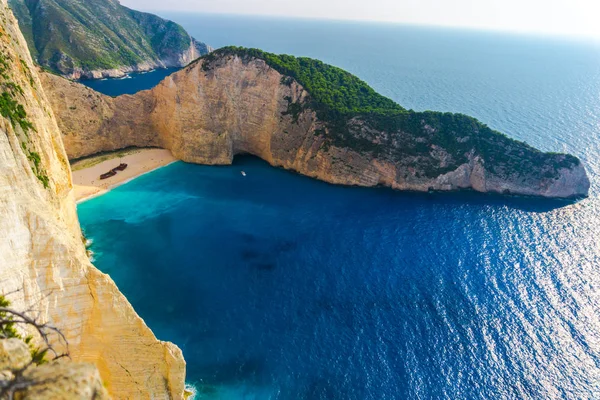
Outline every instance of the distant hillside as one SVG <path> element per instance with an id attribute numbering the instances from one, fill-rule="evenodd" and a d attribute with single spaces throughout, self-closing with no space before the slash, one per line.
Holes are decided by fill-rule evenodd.
<path id="1" fill-rule="evenodd" d="M 142 71 L 163 67 L 173 67 L 184 66 L 196 58 L 209 53 L 209 47 L 193 38 L 179 25 L 151 14 L 134 11 L 123 6 L 116 0 L 9 0 L 9 4 L 17 18 L 21 29 L 27 41 L 33 57 L 40 65 L 69 78 L 89 78 L 118 77 L 132 71 Z"/>

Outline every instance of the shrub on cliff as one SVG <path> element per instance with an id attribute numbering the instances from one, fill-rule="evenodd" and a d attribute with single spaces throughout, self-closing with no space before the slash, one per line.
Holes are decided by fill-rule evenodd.
<path id="1" fill-rule="evenodd" d="M 63 335 L 59 330 L 48 324 L 40 322 L 36 319 L 28 316 L 26 312 L 20 312 L 10 308 L 10 301 L 4 296 L 0 295 L 0 339 L 10 339 L 14 338 L 22 340 L 29 346 L 33 364 L 40 365 L 46 362 L 45 356 L 49 352 L 53 353 L 53 359 L 56 359 L 68 356 L 68 352 L 59 354 L 51 343 L 51 336 L 55 335 L 58 337 L 58 341 L 63 343 L 67 347 L 67 342 Z M 44 345 L 40 346 L 33 344 L 34 337 L 31 335 L 24 337 L 18 333 L 16 326 L 27 327 L 33 328 L 38 334 Z"/>
<path id="2" fill-rule="evenodd" d="M 321 61 L 304 57 L 296 57 L 288 55 L 277 55 L 257 49 L 249 49 L 231 46 L 219 49 L 203 58 L 208 61 L 204 65 L 209 65 L 211 61 L 226 55 L 235 55 L 245 58 L 256 58 L 264 60 L 267 64 L 283 75 L 293 78 L 301 84 L 311 95 L 313 102 L 312 106 L 319 111 L 327 112 L 332 111 L 344 114 L 348 113 L 393 112 L 402 112 L 406 110 L 392 100 L 381 95 L 359 78 L 340 68 L 326 64 Z M 286 83 L 292 83 L 288 79 Z"/>
<path id="3" fill-rule="evenodd" d="M 0 371 L 0 399 L 12 399 L 15 394 L 26 391 L 35 386 L 48 384 L 53 382 L 46 380 L 42 380 L 34 378 L 35 373 L 32 374 L 32 368 L 47 363 L 46 355 L 50 353 L 52 361 L 68 356 L 68 344 L 63 334 L 56 328 L 46 323 L 41 322 L 28 315 L 33 313 L 31 309 L 23 312 L 10 308 L 10 301 L 4 296 L 0 294 Z M 24 329 L 29 329 L 37 333 L 41 345 L 34 344 L 34 337 L 30 335 L 23 337 L 18 331 L 18 326 Z M 65 352 L 61 352 L 56 349 L 56 343 L 65 348 Z"/>

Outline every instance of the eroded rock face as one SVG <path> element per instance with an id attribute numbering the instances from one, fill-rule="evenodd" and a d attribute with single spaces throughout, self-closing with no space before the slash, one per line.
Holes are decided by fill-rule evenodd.
<path id="1" fill-rule="evenodd" d="M 109 400 L 110 397 L 104 387 L 99 373 L 96 367 L 92 364 L 75 363 L 66 361 L 62 363 L 54 362 L 38 366 L 32 363 L 32 358 L 29 347 L 20 339 L 13 338 L 0 340 L 0 387 L 4 389 L 15 381 L 15 374 L 19 371 L 23 371 L 22 376 L 23 385 L 14 386 L 16 390 L 14 397 L 20 400 L 45 400 L 50 399 L 73 400 Z"/>
<path id="2" fill-rule="evenodd" d="M 67 363 L 54 363 L 31 367 L 25 372 L 24 377 L 32 381 L 42 383 L 31 386 L 17 394 L 16 398 L 23 400 L 46 400 L 50 399 L 73 400 L 110 400 L 110 396 L 104 386 L 98 369 L 92 364 L 65 362 Z"/>
<path id="3" fill-rule="evenodd" d="M 540 168 L 540 173 L 502 173 L 502 167 L 488 166 L 475 150 L 466 154 L 466 162 L 451 168 L 453 157 L 443 148 L 430 145 L 428 153 L 416 156 L 403 150 L 404 143 L 415 143 L 435 134 L 435 129 L 425 124 L 422 137 L 415 138 L 401 132 L 393 134 L 378 132 L 359 116 L 350 122 L 347 129 L 353 137 L 371 144 L 384 144 L 382 152 L 362 151 L 357 146 L 326 142 L 328 128 L 310 108 L 304 108 L 297 116 L 289 112 L 290 103 L 303 103 L 309 94 L 297 82 L 286 79 L 260 59 L 244 59 L 230 54 L 205 66 L 206 60 L 201 60 L 168 77 L 152 90 L 113 98 L 102 95 L 80 85 L 48 74 L 41 74 L 63 134 L 67 155 L 72 159 L 107 150 L 114 150 L 130 146 L 156 146 L 166 148 L 182 161 L 205 164 L 229 164 L 236 154 L 249 153 L 260 157 L 273 165 L 296 171 L 302 174 L 336 184 L 368 186 L 382 185 L 401 190 L 427 191 L 432 190 L 446 191 L 468 189 L 477 191 L 550 197 L 575 197 L 588 195 L 589 181 L 581 163 L 561 169 Z M 432 167 L 448 171 L 432 175 L 425 170 Z M 547 156 L 559 163 L 561 156 Z"/>
<path id="4" fill-rule="evenodd" d="M 87 258 L 75 209 L 70 169 L 59 129 L 22 36 L 5 0 L 0 0 L 0 57 L 5 66 L 5 77 L 0 82 L 7 112 L 0 117 L 0 287 L 16 309 L 27 309 L 32 306 L 40 313 L 40 318 L 62 329 L 69 342 L 73 360 L 95 363 L 110 393 L 116 398 L 180 398 L 184 393 L 185 364 L 180 350 L 172 344 L 158 341 L 109 277 L 96 269 Z M 19 111 L 19 104 L 26 116 Z"/>

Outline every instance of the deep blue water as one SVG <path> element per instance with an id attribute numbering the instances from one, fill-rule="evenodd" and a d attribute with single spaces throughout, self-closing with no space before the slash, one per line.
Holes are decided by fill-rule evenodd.
<path id="1" fill-rule="evenodd" d="M 162 80 L 169 75 L 178 70 L 178 68 L 170 68 L 166 69 L 157 69 L 152 71 L 139 73 L 132 73 L 122 78 L 112 79 L 90 80 L 80 80 L 79 82 L 95 90 L 110 96 L 116 96 L 124 94 L 133 94 L 143 90 L 149 89 L 157 85 Z"/>
<path id="2" fill-rule="evenodd" d="M 251 157 L 239 157 L 231 167 L 210 167 L 177 163 L 144 176 L 78 207 L 85 233 L 94 240 L 95 264 L 112 278 L 160 339 L 173 341 L 182 348 L 188 364 L 188 381 L 195 383 L 206 399 L 483 399 L 600 398 L 600 203 L 598 196 L 600 125 L 600 47 L 597 43 L 399 26 L 170 14 L 197 37 L 217 47 L 227 44 L 257 46 L 273 51 L 318 57 L 356 73 L 378 90 L 410 108 L 457 111 L 474 115 L 493 127 L 546 150 L 573 152 L 584 160 L 592 180 L 591 198 L 572 204 L 524 198 L 506 198 L 469 194 L 409 194 L 387 190 L 336 187 L 277 169 Z"/>

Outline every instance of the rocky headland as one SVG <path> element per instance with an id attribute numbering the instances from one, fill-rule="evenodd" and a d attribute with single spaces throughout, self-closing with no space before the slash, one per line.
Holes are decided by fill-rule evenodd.
<path id="1" fill-rule="evenodd" d="M 343 71 L 314 60 L 272 55 L 257 50 L 226 48 L 212 53 L 162 81 L 157 87 L 131 96 L 107 97 L 81 85 L 47 73 L 42 74 L 43 83 L 57 117 L 68 157 L 72 159 L 128 147 L 158 147 L 170 150 L 176 158 L 187 162 L 205 164 L 230 164 L 235 154 L 253 154 L 274 165 L 334 184 L 369 186 L 386 186 L 400 190 L 423 191 L 447 191 L 471 189 L 479 192 L 565 198 L 587 196 L 590 181 L 580 160 L 571 155 L 542 152 L 524 143 L 513 140 L 468 116 L 456 114 L 406 110 L 376 93 L 357 78 Z"/>

